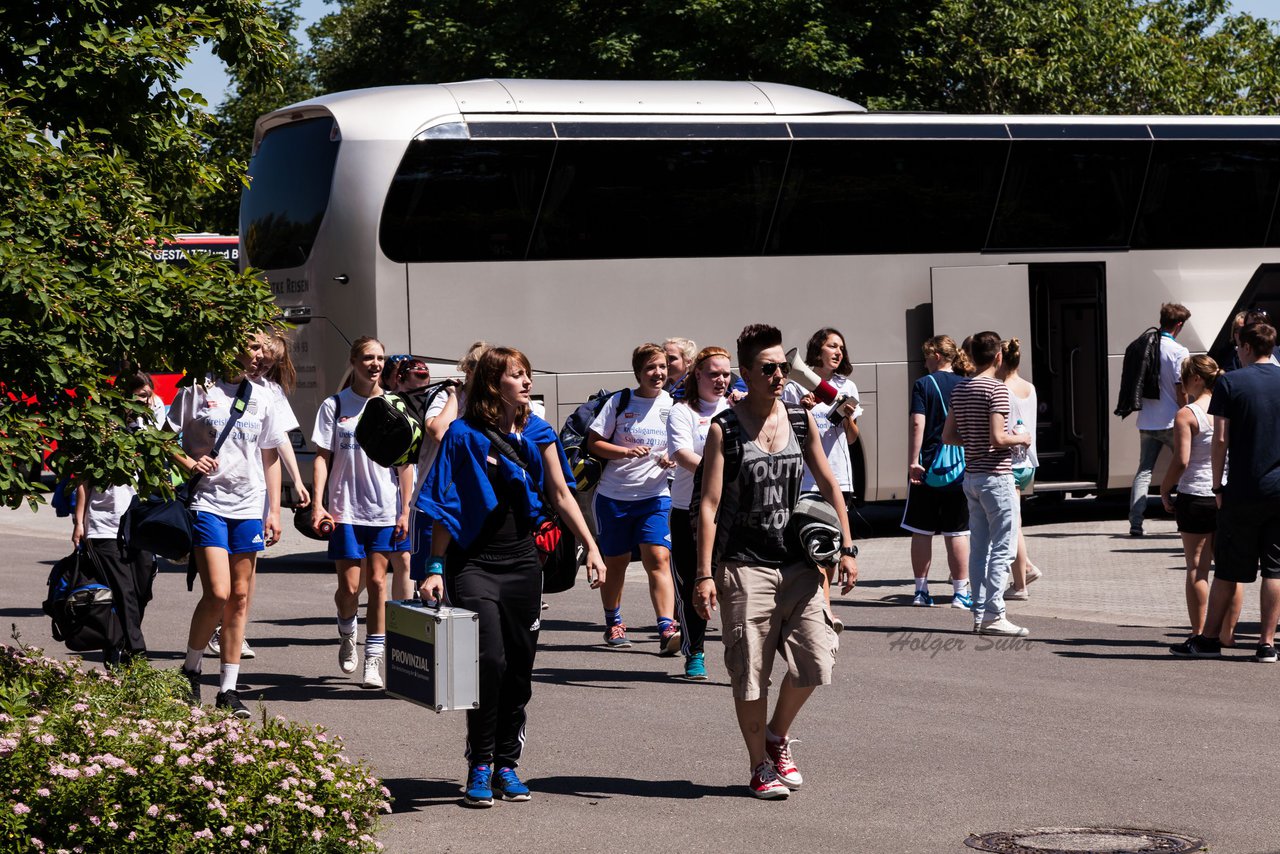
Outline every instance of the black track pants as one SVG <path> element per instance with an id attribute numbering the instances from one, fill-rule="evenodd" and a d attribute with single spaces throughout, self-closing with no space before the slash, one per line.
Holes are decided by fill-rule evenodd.
<path id="1" fill-rule="evenodd" d="M 450 563 L 448 578 L 450 604 L 479 613 L 479 652 L 480 706 L 467 712 L 467 737 L 466 756 L 470 765 L 491 764 L 496 768 L 517 766 L 523 746 L 527 704 L 531 695 L 531 681 L 541 616 L 541 566 L 532 545 L 528 554 L 498 563 L 475 558 Z"/>
<path id="2" fill-rule="evenodd" d="M 103 538 L 91 540 L 97 566 L 105 576 L 101 581 L 111 589 L 116 612 L 121 624 L 122 650 L 137 654 L 145 653 L 146 645 L 141 626 L 146 606 L 152 596 L 152 584 L 155 572 L 154 558 L 148 553 L 141 553 L 132 561 L 123 558 L 116 539 Z"/>
<path id="3" fill-rule="evenodd" d="M 682 629 L 682 651 L 685 656 L 704 651 L 707 622 L 698 613 L 693 603 L 694 585 L 693 581 L 697 574 L 696 544 L 693 540 L 690 523 L 690 511 L 672 507 L 670 514 L 670 531 L 672 542 L 670 566 L 676 587 L 678 616 Z"/>

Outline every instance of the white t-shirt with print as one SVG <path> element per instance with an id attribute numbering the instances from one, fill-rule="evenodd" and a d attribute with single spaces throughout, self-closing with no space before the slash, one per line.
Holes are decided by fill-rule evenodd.
<path id="1" fill-rule="evenodd" d="M 667 451 L 667 422 L 673 403 L 669 394 L 663 391 L 653 398 L 640 397 L 633 389 L 628 404 L 622 411 L 616 411 L 619 395 L 611 396 L 588 428 L 609 443 L 628 448 L 646 445 L 650 450 L 649 456 L 608 461 L 601 476 L 597 493 L 613 500 L 642 500 L 668 494 L 668 472 L 653 459 Z"/>
<path id="2" fill-rule="evenodd" d="M 336 522 L 355 525 L 386 526 L 395 524 L 399 502 L 398 484 L 392 469 L 379 465 L 370 459 L 355 440 L 355 430 L 368 399 L 348 388 L 324 401 L 317 412 L 312 441 L 316 446 L 331 452 L 328 481 L 328 495 L 324 503 Z"/>
<path id="3" fill-rule="evenodd" d="M 245 411 L 236 422 L 219 452 L 217 469 L 199 480 L 191 506 L 194 510 L 210 512 L 227 519 L 260 519 L 267 494 L 261 450 L 277 448 L 287 440 L 275 423 L 273 396 L 250 383 L 251 395 Z M 181 433 L 183 451 L 194 461 L 210 453 L 227 421 L 239 384 L 220 380 L 208 387 L 199 384 L 181 389 L 170 408 L 168 418 L 169 427 Z"/>
<path id="4" fill-rule="evenodd" d="M 679 450 L 689 450 L 698 455 L 702 456 L 712 418 L 729 406 L 728 399 L 720 398 L 712 403 L 697 399 L 692 406 L 681 402 L 673 403 L 667 424 L 667 452 L 674 459 Z M 672 506 L 677 509 L 688 510 L 691 503 L 695 473 L 677 465 L 671 487 Z"/>
<path id="5" fill-rule="evenodd" d="M 853 489 L 851 462 L 843 422 L 833 422 L 830 417 L 833 405 L 819 402 L 810 410 L 825 454 L 841 491 L 850 493 Z M 844 375 L 834 374 L 828 382 L 837 389 L 838 396 L 850 396 L 857 400 L 860 396 L 855 383 Z M 797 405 L 808 392 L 795 382 L 791 382 L 783 389 L 783 401 Z M 816 481 L 806 464 L 801 489 L 805 492 L 817 491 Z M 860 403 L 856 407 L 852 417 L 856 419 L 864 413 Z"/>

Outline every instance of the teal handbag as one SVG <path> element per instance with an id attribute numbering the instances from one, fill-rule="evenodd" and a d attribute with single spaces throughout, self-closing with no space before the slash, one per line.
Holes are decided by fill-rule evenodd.
<path id="1" fill-rule="evenodd" d="M 927 467 L 923 479 L 925 484 L 935 488 L 948 486 L 956 482 L 963 476 L 965 469 L 965 460 L 963 447 L 954 445 L 940 444 L 931 463 Z M 943 407 L 944 419 L 947 415 L 948 411 L 945 399 L 937 382 L 933 377 L 928 376 L 937 391 Z"/>

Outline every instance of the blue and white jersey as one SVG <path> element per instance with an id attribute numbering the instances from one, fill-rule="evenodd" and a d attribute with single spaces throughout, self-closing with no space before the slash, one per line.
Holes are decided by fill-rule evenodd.
<path id="1" fill-rule="evenodd" d="M 191 504 L 192 510 L 207 511 L 227 519 L 261 519 L 266 497 L 266 486 L 261 450 L 277 448 L 287 440 L 283 431 L 279 430 L 274 413 L 274 396 L 251 384 L 251 395 L 245 411 L 237 420 L 219 452 L 217 470 L 201 478 Z M 227 422 L 240 383 L 219 381 L 182 388 L 169 408 L 168 425 L 180 434 L 183 451 L 194 460 L 210 454 Z"/>
<path id="2" fill-rule="evenodd" d="M 649 447 L 649 456 L 608 461 L 599 481 L 598 494 L 615 500 L 636 501 L 669 494 L 668 472 L 655 461 L 667 452 L 667 421 L 673 405 L 672 397 L 664 390 L 651 399 L 642 397 L 632 391 L 628 405 L 620 411 L 616 409 L 619 399 L 618 395 L 611 396 L 588 428 L 610 443 L 628 448 L 644 445 Z"/>
<path id="3" fill-rule="evenodd" d="M 399 490 L 394 471 L 371 460 L 355 439 L 355 429 L 369 399 L 348 388 L 324 401 L 318 410 L 311 440 L 318 447 L 331 452 L 328 481 L 328 496 L 324 504 L 336 522 L 355 525 L 386 526 L 395 524 L 399 505 Z"/>

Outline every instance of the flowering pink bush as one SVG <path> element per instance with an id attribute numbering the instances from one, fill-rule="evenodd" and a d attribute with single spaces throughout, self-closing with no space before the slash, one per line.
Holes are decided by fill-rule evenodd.
<path id="1" fill-rule="evenodd" d="M 252 723 L 179 701 L 186 686 L 180 676 L 139 663 L 114 676 L 41 656 L 35 648 L 0 646 L 0 851 L 60 852 L 138 851 L 367 852 L 382 848 L 374 839 L 380 812 L 389 811 L 389 793 L 367 768 L 344 757 L 341 742 L 318 728 L 292 723 L 278 717 Z"/>

